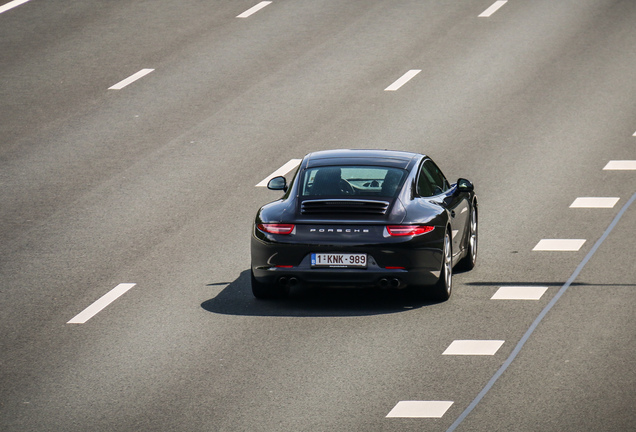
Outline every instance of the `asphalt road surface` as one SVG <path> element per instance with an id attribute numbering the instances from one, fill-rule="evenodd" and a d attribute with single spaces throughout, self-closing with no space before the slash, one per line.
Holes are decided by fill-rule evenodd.
<path id="1" fill-rule="evenodd" d="M 471 0 L 451 1 L 231 0 L 129 1 L 30 0 L 0 7 L 0 431 L 634 431 L 636 424 L 636 158 L 636 4 L 634 0 Z M 279 196 L 257 184 L 288 162 L 312 151 L 333 148 L 386 148 L 430 154 L 452 181 L 463 176 L 475 182 L 480 208 L 480 245 L 477 268 L 455 275 L 454 295 L 447 303 L 427 303 L 402 292 L 296 290 L 288 300 L 255 301 L 249 288 L 249 242 L 252 219 L 259 206 Z M 112 303 L 83 312 L 110 291 Z"/>

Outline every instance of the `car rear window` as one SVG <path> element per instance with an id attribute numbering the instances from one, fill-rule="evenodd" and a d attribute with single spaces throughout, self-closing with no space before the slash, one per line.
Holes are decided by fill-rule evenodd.
<path id="1" fill-rule="evenodd" d="M 406 171 L 402 169 L 387 167 L 363 166 L 326 166 L 307 169 L 303 174 L 301 186 L 301 193 L 302 197 L 315 196 L 364 196 L 395 197 L 400 189 L 406 176 Z"/>

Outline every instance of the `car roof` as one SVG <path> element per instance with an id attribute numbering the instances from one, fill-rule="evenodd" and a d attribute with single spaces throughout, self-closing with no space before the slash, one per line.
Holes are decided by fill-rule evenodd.
<path id="1" fill-rule="evenodd" d="M 406 169 L 413 160 L 424 157 L 424 155 L 409 152 L 390 150 L 362 149 L 338 149 L 332 150 L 320 151 L 308 154 L 305 158 L 306 168 L 325 166 L 337 165 L 341 166 L 346 165 L 383 166 Z"/>

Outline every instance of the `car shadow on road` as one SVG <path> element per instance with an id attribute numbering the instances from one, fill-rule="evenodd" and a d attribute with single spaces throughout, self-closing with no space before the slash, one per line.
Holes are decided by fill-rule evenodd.
<path id="1" fill-rule="evenodd" d="M 272 300 L 259 300 L 254 298 L 251 291 L 250 270 L 244 270 L 237 279 L 230 283 L 216 296 L 202 303 L 201 307 L 207 311 L 219 314 L 254 316 L 286 316 L 303 317 L 362 316 L 397 313 L 437 304 L 409 290 L 347 289 L 327 289 L 295 287 L 287 298 Z M 207 286 L 225 285 L 223 283 L 211 283 Z"/>

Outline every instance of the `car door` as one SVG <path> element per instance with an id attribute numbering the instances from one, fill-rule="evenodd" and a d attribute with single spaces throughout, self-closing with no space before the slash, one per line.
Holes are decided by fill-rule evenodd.
<path id="1" fill-rule="evenodd" d="M 457 189 L 456 185 L 451 186 L 442 172 L 431 159 L 427 159 L 422 163 L 418 180 L 418 193 L 422 196 L 430 196 L 430 200 L 438 203 L 448 210 L 450 215 L 451 231 L 453 255 L 459 254 L 467 231 L 466 229 L 470 212 L 469 205 L 467 199 L 461 194 L 456 193 Z"/>

